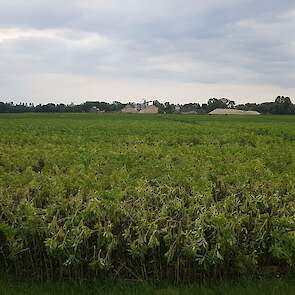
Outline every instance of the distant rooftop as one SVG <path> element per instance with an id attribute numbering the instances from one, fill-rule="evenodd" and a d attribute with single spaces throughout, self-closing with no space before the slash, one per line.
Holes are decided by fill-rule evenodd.
<path id="1" fill-rule="evenodd" d="M 227 109 L 217 108 L 209 113 L 209 115 L 260 115 L 260 113 L 256 111 L 246 111 L 235 109 Z"/>

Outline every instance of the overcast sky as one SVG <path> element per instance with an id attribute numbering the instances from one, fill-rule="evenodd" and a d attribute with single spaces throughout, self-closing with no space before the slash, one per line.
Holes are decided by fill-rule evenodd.
<path id="1" fill-rule="evenodd" d="M 52 0 L 48 1 L 34 0 L 0 0 L 0 101 L 20 101 L 40 103 L 53 102 L 75 103 L 93 99 L 109 101 L 120 100 L 124 102 L 146 98 L 182 103 L 190 101 L 203 102 L 212 97 L 228 97 L 239 102 L 259 102 L 273 99 L 278 95 L 288 95 L 295 99 L 295 0 L 111 0 Z"/>

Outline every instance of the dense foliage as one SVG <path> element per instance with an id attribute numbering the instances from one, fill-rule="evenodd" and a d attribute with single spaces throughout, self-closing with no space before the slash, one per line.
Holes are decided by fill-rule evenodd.
<path id="1" fill-rule="evenodd" d="M 278 96 L 274 102 L 267 102 L 259 104 L 255 103 L 248 103 L 244 105 L 240 105 L 236 107 L 239 109 L 244 110 L 257 111 L 261 113 L 272 114 L 295 114 L 295 105 L 294 105 L 289 97 L 279 96 Z"/>
<path id="2" fill-rule="evenodd" d="M 279 96 L 272 102 L 267 102 L 259 104 L 255 103 L 249 103 L 236 106 L 235 101 L 225 98 L 218 99 L 216 98 L 210 98 L 207 103 L 201 105 L 198 103 L 174 104 L 167 102 L 161 103 L 157 100 L 151 101 L 154 105 L 158 107 L 159 113 L 164 113 L 168 114 L 177 113 L 196 113 L 201 114 L 208 113 L 218 108 L 236 108 L 242 110 L 258 111 L 263 114 L 295 114 L 295 106 L 289 97 Z M 90 101 L 77 105 L 73 104 L 68 105 L 62 104 L 53 104 L 53 103 L 34 105 L 31 103 L 23 103 L 15 104 L 12 102 L 8 103 L 0 102 L 0 113 L 25 113 L 29 112 L 52 113 L 68 113 L 101 111 L 102 112 L 119 112 L 127 105 L 116 101 L 112 103 L 95 101 Z M 137 103 L 130 103 L 135 105 Z"/>
<path id="3" fill-rule="evenodd" d="M 30 112 L 49 113 L 67 113 L 86 112 L 90 112 L 93 107 L 97 107 L 100 110 L 106 112 L 117 112 L 121 110 L 125 105 L 119 102 L 108 103 L 106 102 L 86 102 L 82 104 L 77 105 L 72 103 L 67 105 L 62 103 L 60 104 L 56 104 L 52 103 L 35 105 L 31 103 L 24 103 L 14 104 L 13 102 L 5 103 L 0 101 L 0 113 L 26 113 Z"/>
<path id="4" fill-rule="evenodd" d="M 107 274 L 135 279 L 155 279 L 190 280 L 206 276 L 220 276 L 267 272 L 286 272 L 291 270 L 295 259 L 295 118 L 290 116 L 226 117 L 170 115 L 76 114 L 36 114 L 14 115 L 0 115 L 0 268 L 5 271 L 48 278 L 69 276 L 75 278 L 92 277 Z"/>

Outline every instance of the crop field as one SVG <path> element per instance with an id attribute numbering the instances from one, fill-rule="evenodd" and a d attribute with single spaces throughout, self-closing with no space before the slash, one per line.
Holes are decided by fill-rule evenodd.
<path id="1" fill-rule="evenodd" d="M 180 115 L 83 114 L 10 114 L 0 116 L 0 270 L 18 275 L 25 275 L 36 278 L 91 278 L 108 276 L 135 280 L 172 281 L 193 281 L 209 278 L 237 277 L 243 275 L 280 274 L 291 273 L 295 259 L 295 116 L 220 117 Z"/>

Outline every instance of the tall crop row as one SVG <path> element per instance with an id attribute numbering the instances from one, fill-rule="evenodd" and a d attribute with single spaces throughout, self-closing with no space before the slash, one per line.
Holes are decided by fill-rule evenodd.
<path id="1" fill-rule="evenodd" d="M 253 197 L 248 193 L 241 193 L 220 195 L 212 194 L 207 196 L 195 194 L 180 188 L 173 189 L 155 184 L 143 183 L 121 199 L 107 200 L 94 195 L 86 199 L 81 196 L 69 199 L 57 198 L 53 200 L 44 208 L 34 199 L 22 199 L 18 202 L 7 198 L 1 200 L 1 264 L 5 269 L 21 274 L 30 274 L 50 278 L 58 276 L 85 277 L 100 273 L 109 273 L 135 279 L 167 279 L 184 280 L 199 276 L 218 275 L 218 276 L 251 273 L 267 266 L 291 267 L 295 259 L 294 210 L 294 196 L 261 195 Z"/>

